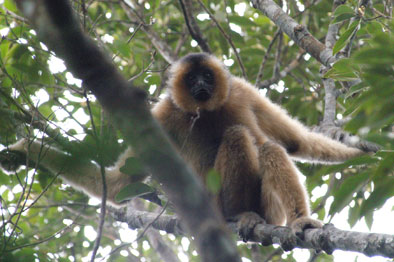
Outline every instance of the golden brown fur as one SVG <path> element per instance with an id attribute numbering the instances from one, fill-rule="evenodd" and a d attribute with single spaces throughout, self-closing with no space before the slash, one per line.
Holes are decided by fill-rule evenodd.
<path id="1" fill-rule="evenodd" d="M 360 150 L 348 147 L 321 135 L 310 132 L 299 122 L 290 118 L 285 111 L 258 93 L 256 89 L 247 82 L 231 75 L 217 59 L 205 54 L 199 54 L 203 59 L 200 63 L 204 66 L 212 69 L 216 80 L 214 93 L 210 99 L 204 102 L 194 100 L 185 84 L 184 76 L 190 69 L 192 61 L 188 56 L 173 66 L 169 82 L 170 94 L 153 108 L 152 112 L 175 141 L 182 155 L 202 178 L 213 167 L 221 174 L 222 182 L 218 202 L 226 218 L 246 212 L 256 212 L 269 223 L 281 225 L 285 222 L 295 228 L 306 221 L 316 227 L 321 224 L 309 218 L 310 214 L 307 195 L 303 186 L 299 181 L 296 168 L 289 156 L 317 162 L 338 162 L 362 154 Z"/>
<path id="2" fill-rule="evenodd" d="M 184 158 L 203 179 L 209 170 L 214 168 L 220 173 L 222 181 L 221 189 L 217 197 L 217 201 L 225 217 L 229 217 L 256 212 L 269 223 L 280 225 L 285 223 L 300 231 L 306 226 L 320 226 L 321 223 L 310 218 L 307 193 L 298 178 L 298 171 L 290 158 L 307 160 L 315 162 L 339 162 L 361 154 L 360 150 L 348 147 L 322 135 L 311 132 L 299 122 L 289 117 L 285 111 L 266 98 L 261 96 L 253 86 L 244 80 L 231 75 L 220 61 L 214 57 L 206 54 L 192 54 L 182 59 L 172 67 L 168 84 L 170 88 L 169 95 L 152 108 L 152 113 L 170 135 Z M 44 147 L 50 153 L 40 162 L 54 173 L 61 171 L 61 175 L 70 183 L 91 195 L 101 197 L 101 177 L 99 167 L 91 162 L 80 168 L 63 169 L 57 160 L 63 155 L 55 148 Z M 207 68 L 213 72 L 214 88 L 208 100 L 198 102 L 190 93 L 190 87 L 186 85 L 185 77 L 197 62 L 202 69 Z M 121 173 L 119 169 L 132 153 L 129 148 L 114 166 L 106 169 L 108 188 L 108 199 L 112 204 L 116 204 L 114 199 L 117 192 L 128 183 L 132 182 L 130 177 Z M 31 151 L 28 156 L 35 160 L 39 157 L 40 142 L 34 142 L 29 147 Z M 10 147 L 11 150 L 28 151 L 27 141 L 23 140 Z M 79 175 L 82 169 L 84 176 Z M 87 178 L 90 182 L 85 184 Z"/>

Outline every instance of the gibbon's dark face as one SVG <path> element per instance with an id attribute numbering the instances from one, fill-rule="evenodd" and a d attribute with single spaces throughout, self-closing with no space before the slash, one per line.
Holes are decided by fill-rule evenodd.
<path id="1" fill-rule="evenodd" d="M 198 110 L 214 111 L 222 106 L 225 102 L 227 100 L 230 89 L 230 78 L 231 76 L 221 61 L 215 57 L 205 53 L 193 53 L 185 56 L 172 65 L 169 78 L 168 85 L 171 89 L 170 94 L 175 105 L 185 112 L 189 112 L 194 113 Z"/>
<path id="2" fill-rule="evenodd" d="M 185 75 L 184 80 L 186 86 L 189 90 L 192 97 L 196 100 L 200 102 L 205 102 L 211 98 L 214 90 L 215 79 L 214 78 L 214 72 L 206 66 L 198 63 L 192 65 L 188 73 Z"/>

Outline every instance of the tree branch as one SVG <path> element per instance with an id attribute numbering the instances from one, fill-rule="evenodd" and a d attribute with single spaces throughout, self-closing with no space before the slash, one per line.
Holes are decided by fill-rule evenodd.
<path id="1" fill-rule="evenodd" d="M 358 148 L 364 151 L 369 152 L 374 152 L 378 151 L 380 147 L 373 143 L 363 140 L 357 136 L 348 133 L 343 130 L 339 127 L 335 125 L 336 114 L 337 98 L 340 92 L 336 89 L 334 80 L 332 79 L 322 78 L 323 83 L 325 92 L 324 114 L 323 121 L 318 126 L 313 129 L 316 132 L 320 132 L 349 146 Z M 330 24 L 328 30 L 325 41 L 326 46 L 331 49 L 335 45 L 336 41 L 336 37 L 338 33 L 339 29 L 339 24 Z M 332 11 L 334 12 L 336 8 L 344 3 L 343 1 L 339 0 L 334 0 Z M 321 68 L 321 73 L 323 76 L 325 72 L 329 68 L 323 65 Z"/>
<path id="2" fill-rule="evenodd" d="M 368 256 L 374 256 L 379 255 L 392 258 L 394 255 L 394 236 L 386 234 L 366 233 L 341 230 L 330 224 L 326 224 L 323 228 L 315 229 L 306 229 L 303 240 L 295 236 L 288 227 L 281 227 L 265 224 L 267 225 L 258 225 L 254 228 L 252 240 L 266 244 L 271 244 L 275 243 L 283 245 L 283 244 L 294 243 L 294 247 L 303 248 L 312 248 L 316 250 L 323 250 L 329 254 L 330 254 L 335 250 L 353 251 L 362 253 Z"/>
<path id="3" fill-rule="evenodd" d="M 193 12 L 193 2 L 190 0 L 179 0 L 185 20 L 187 26 L 190 34 L 195 41 L 197 41 L 198 44 L 201 48 L 203 52 L 212 53 L 209 46 L 200 29 L 194 17 Z"/>
<path id="4" fill-rule="evenodd" d="M 64 59 L 69 70 L 77 77 L 83 80 L 83 85 L 92 91 L 123 135 L 126 143 L 131 145 L 143 164 L 148 167 L 157 181 L 162 184 L 164 191 L 189 230 L 195 237 L 197 248 L 203 261 L 240 261 L 235 245 L 226 231 L 219 212 L 212 202 L 200 180 L 191 171 L 173 148 L 168 137 L 164 135 L 161 129 L 150 113 L 146 100 L 146 93 L 140 89 L 134 87 L 121 75 L 108 57 L 89 38 L 84 35 L 68 1 L 64 0 L 16 0 L 18 6 L 36 29 L 39 38 L 51 49 Z"/>
<path id="5" fill-rule="evenodd" d="M 267 48 L 258 72 L 256 79 L 255 86 L 261 88 L 261 82 L 263 77 L 263 73 L 266 62 L 268 59 L 269 54 L 276 40 L 282 32 L 280 31 L 282 30 L 278 29 Z"/>
<path id="6" fill-rule="evenodd" d="M 221 27 L 219 23 L 214 16 L 210 11 L 204 4 L 201 0 L 198 0 L 199 3 L 216 25 L 217 26 L 219 30 L 229 43 L 237 59 L 239 65 L 241 69 L 242 74 L 245 79 L 247 79 L 246 69 L 245 68 L 241 58 L 231 38 L 231 35 L 227 34 L 223 28 Z"/>
<path id="7" fill-rule="evenodd" d="M 151 225 L 150 223 L 145 226 L 145 228 L 146 228 L 144 232 L 153 248 L 154 248 L 164 262 L 180 262 L 180 261 L 176 254 L 172 249 L 165 241 L 158 231 L 151 228 L 150 229 Z M 137 209 L 138 210 L 145 210 L 145 208 L 143 202 L 138 199 L 133 199 L 128 207 L 128 208 L 133 207 L 133 210 Z M 153 220 L 153 224 L 158 218 L 162 216 L 165 209 L 164 207 L 161 212 L 157 214 L 157 219 Z M 141 238 L 143 235 L 140 234 L 138 238 Z"/>
<path id="8" fill-rule="evenodd" d="M 151 29 L 150 25 L 147 25 L 144 20 L 137 12 L 138 11 L 133 11 L 132 7 L 128 4 L 128 2 L 123 0 L 122 2 L 121 0 L 121 5 L 124 10 L 126 14 L 132 21 L 136 19 L 137 19 L 139 23 L 142 23 L 142 29 L 146 34 L 147 36 L 151 41 L 154 46 L 167 62 L 171 64 L 177 60 L 178 58 L 172 50 L 167 44 L 165 41 L 163 41 L 157 33 Z M 139 5 L 134 2 L 135 7 L 139 7 L 137 6 Z"/>
<path id="9" fill-rule="evenodd" d="M 335 250 L 353 251 L 362 253 L 368 256 L 374 256 L 378 255 L 391 258 L 394 257 L 394 235 L 371 233 L 367 233 L 341 230 L 330 224 L 326 224 L 323 228 L 306 230 L 303 239 L 298 238 L 289 227 L 271 225 L 269 224 L 257 224 L 250 237 L 249 241 L 258 242 L 266 245 L 279 244 L 286 250 L 291 250 L 295 248 L 302 248 L 313 249 L 318 251 L 323 250 L 330 254 Z M 117 221 L 126 222 L 131 229 L 141 228 L 155 220 L 152 227 L 158 230 L 162 230 L 177 235 L 184 235 L 183 231 L 178 219 L 175 216 L 163 215 L 157 218 L 157 214 L 148 212 L 139 211 L 125 212 L 121 210 L 117 210 L 111 213 Z M 228 223 L 229 227 L 238 234 L 237 223 Z"/>
<path id="10" fill-rule="evenodd" d="M 299 65 L 302 60 L 303 56 L 305 55 L 305 51 L 302 50 L 302 52 L 298 53 L 297 57 L 292 61 L 281 71 L 276 74 L 275 74 L 269 79 L 262 81 L 258 84 L 258 88 L 269 88 L 269 86 L 273 84 L 278 82 L 281 79 L 285 77 L 293 70 Z"/>
<path id="11" fill-rule="evenodd" d="M 182 227 L 179 219 L 175 216 L 167 215 L 163 214 L 158 218 L 157 216 L 158 214 L 145 211 L 131 210 L 126 212 L 125 209 L 117 209 L 111 208 L 111 214 L 116 221 L 127 223 L 130 229 L 144 228 L 144 226 L 150 224 L 152 228 L 158 230 L 162 230 L 168 233 L 171 233 L 177 235 L 185 235 L 185 231 Z"/>
<path id="12" fill-rule="evenodd" d="M 328 66 L 336 60 L 332 55 L 332 50 L 328 48 L 323 44 L 311 35 L 305 27 L 299 24 L 293 19 L 285 13 L 283 11 L 274 1 L 270 0 L 251 0 L 253 7 L 260 10 L 269 18 L 299 46 L 306 50 L 309 54 L 320 62 L 324 65 Z"/>

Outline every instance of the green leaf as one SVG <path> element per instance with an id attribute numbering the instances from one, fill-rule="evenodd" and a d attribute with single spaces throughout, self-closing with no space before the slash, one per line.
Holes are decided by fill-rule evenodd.
<path id="1" fill-rule="evenodd" d="M 229 18 L 229 22 L 242 26 L 256 26 L 256 23 L 252 21 L 246 17 L 242 16 L 232 16 L 230 17 Z"/>
<path id="2" fill-rule="evenodd" d="M 136 181 L 140 181 L 141 180 L 147 176 L 147 173 L 144 168 L 140 160 L 134 157 L 131 157 L 127 159 L 125 165 L 120 168 L 120 172 L 133 176 L 133 177 Z"/>
<path id="3" fill-rule="evenodd" d="M 341 22 L 351 18 L 355 16 L 355 14 L 354 13 L 348 14 L 350 13 L 344 13 L 346 14 L 341 14 L 337 16 L 332 20 L 331 24 L 333 24 Z"/>
<path id="4" fill-rule="evenodd" d="M 351 24 L 345 33 L 343 33 L 336 43 L 333 48 L 333 55 L 334 55 L 342 49 L 347 43 L 350 38 L 356 30 L 361 20 L 359 19 L 358 19 Z"/>
<path id="5" fill-rule="evenodd" d="M 350 177 L 343 182 L 338 191 L 334 192 L 334 201 L 331 206 L 329 212 L 330 215 L 337 213 L 343 209 L 346 205 L 348 205 L 353 198 L 353 194 L 359 190 L 360 190 L 364 183 L 369 177 L 369 176 L 367 172 L 360 174 Z"/>
<path id="6" fill-rule="evenodd" d="M 339 5 L 341 6 L 337 7 L 334 13 L 334 18 L 331 23 L 332 24 L 338 23 L 345 20 L 355 16 L 356 15 L 354 11 L 351 7 L 344 5 Z"/>
<path id="7" fill-rule="evenodd" d="M 350 7 L 346 5 L 342 5 L 338 6 L 334 12 L 334 15 L 335 17 L 342 14 L 350 13 L 354 14 L 355 13 L 353 9 Z"/>
<path id="8" fill-rule="evenodd" d="M 341 63 L 345 63 L 343 61 L 348 59 L 342 59 L 333 65 L 333 67 L 324 74 L 324 78 L 329 78 L 333 79 L 337 81 L 350 81 L 358 78 L 358 76 L 352 66 L 349 66 L 345 67 L 341 66 Z"/>
<path id="9" fill-rule="evenodd" d="M 9 50 L 11 46 L 11 42 L 3 41 L 2 41 L 0 45 L 0 55 L 3 59 L 3 63 L 7 62 L 6 61 L 6 55 L 10 52 Z"/>
<path id="10" fill-rule="evenodd" d="M 18 10 L 15 4 L 14 5 L 14 1 L 9 0 L 5 0 L 4 3 L 4 7 L 10 11 L 15 12 L 13 13 L 18 13 Z"/>
<path id="11" fill-rule="evenodd" d="M 360 218 L 360 207 L 356 202 L 355 206 L 350 208 L 349 207 L 349 212 L 348 221 L 350 226 L 353 227 Z"/>
<path id="12" fill-rule="evenodd" d="M 122 41 L 118 40 L 114 40 L 113 45 L 115 53 L 117 51 L 122 55 L 125 57 L 129 57 L 130 56 L 130 52 L 131 50 L 127 42 Z"/>
<path id="13" fill-rule="evenodd" d="M 212 169 L 211 169 L 206 176 L 205 180 L 207 189 L 214 194 L 217 194 L 219 191 L 221 187 L 221 177 L 219 173 L 216 170 Z"/>
<path id="14" fill-rule="evenodd" d="M 50 173 L 46 172 L 39 172 L 38 175 L 38 180 L 41 187 L 41 189 L 45 189 L 52 180 L 54 178 Z"/>
<path id="15" fill-rule="evenodd" d="M 127 200 L 147 194 L 154 192 L 155 190 L 151 187 L 143 183 L 139 182 L 135 183 L 133 183 L 128 185 L 121 189 L 121 190 L 115 197 L 115 201 L 119 203 L 120 203 Z"/>
<path id="16" fill-rule="evenodd" d="M 362 203 L 360 213 L 361 216 L 365 216 L 373 211 L 377 208 L 381 207 L 385 202 L 386 200 L 394 195 L 394 179 L 389 177 L 388 176 L 385 180 L 378 184 L 367 200 Z"/>
<path id="17" fill-rule="evenodd" d="M 365 219 L 368 229 L 371 230 L 373 222 L 373 212 L 369 212 L 369 213 L 365 215 Z"/>

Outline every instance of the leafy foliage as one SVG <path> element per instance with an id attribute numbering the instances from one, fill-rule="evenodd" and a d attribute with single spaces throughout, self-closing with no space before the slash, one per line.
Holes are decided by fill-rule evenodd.
<path id="1" fill-rule="evenodd" d="M 363 157 L 341 164 L 327 167 L 298 164 L 307 178 L 307 188 L 311 193 L 316 188 L 328 188 L 325 196 L 324 189 L 312 196 L 312 207 L 321 219 L 333 218 L 349 206 L 348 223 L 353 226 L 363 217 L 372 226 L 374 212 L 380 209 L 386 201 L 394 196 L 393 154 L 394 90 L 394 41 L 392 34 L 394 24 L 384 6 L 391 1 L 371 1 L 376 12 L 368 7 L 363 15 L 358 11 L 355 0 L 340 6 L 332 13 L 330 1 L 291 1 L 286 4 L 290 15 L 306 27 L 318 39 L 324 38 L 331 22 L 342 26 L 333 52 L 338 53 L 352 43 L 351 56 L 335 63 L 325 76 L 336 80 L 336 86 L 345 92 L 338 99 L 337 113 L 342 117 L 351 116 L 346 129 L 382 146 L 383 150 L 372 156 Z M 78 159 L 94 160 L 108 166 L 112 164 L 123 149 L 122 138 L 113 127 L 94 98 L 82 88 L 80 82 L 67 71 L 61 61 L 38 40 L 36 34 L 20 15 L 12 0 L 5 0 L 0 9 L 0 141 L 0 151 L 23 136 L 44 137 Z M 0 232 L 0 261 L 84 261 L 89 257 L 94 240 L 89 233 L 97 226 L 99 205 L 92 204 L 86 196 L 63 184 L 54 176 L 30 163 L 29 167 L 10 173 L 0 170 L 0 204 L 1 211 Z M 151 94 L 152 100 L 158 99 L 163 92 L 163 84 L 168 63 L 156 49 L 147 31 L 155 32 L 177 56 L 200 51 L 188 33 L 178 1 L 147 0 L 137 13 L 148 26 L 145 30 L 132 9 L 130 18 L 118 1 L 90 1 L 83 9 L 80 1 L 74 1 L 74 7 L 86 32 L 111 56 L 123 75 Z M 224 1 L 204 1 L 239 50 L 239 54 L 246 69 L 248 80 L 254 83 L 265 54 L 267 58 L 264 68 L 262 80 L 269 80 L 275 73 L 273 68 L 278 65 L 280 71 L 295 60 L 300 51 L 291 39 L 284 35 L 281 47 L 278 40 L 272 43 L 277 27 L 266 17 L 243 1 L 228 0 Z M 308 125 L 318 125 L 322 118 L 324 91 L 319 73 L 320 64 L 308 55 L 302 55 L 297 67 L 262 92 L 287 109 L 289 113 Z M 240 67 L 229 43 L 196 2 L 194 11 L 199 26 L 215 55 L 223 59 L 233 74 L 241 75 Z M 111 255 L 111 261 L 126 261 L 125 255 L 148 261 L 160 261 L 158 254 L 145 236 Z M 99 255 L 103 256 L 123 243 L 136 240 L 125 237 L 124 226 L 108 217 Z M 186 245 L 184 238 L 165 234 L 162 239 L 178 249 L 181 256 L 187 256 L 190 261 L 198 261 L 192 245 Z M 148 180 L 147 184 L 135 184 L 125 188 L 118 196 L 119 200 L 128 199 L 151 191 L 159 186 Z M 283 254 L 272 247 L 259 247 L 263 260 L 272 254 L 272 261 L 297 261 L 297 253 Z M 127 174 L 139 176 L 145 171 L 137 159 L 129 159 L 124 169 Z M 213 193 L 220 189 L 220 178 L 213 171 L 206 181 Z M 251 258 L 252 252 L 246 244 L 239 247 L 243 257 Z M 362 82 L 347 89 L 339 81 L 352 81 L 360 78 Z M 331 256 L 321 255 L 319 261 L 333 261 Z M 154 204 L 144 203 L 148 210 L 155 208 Z M 333 200 L 331 205 L 326 204 L 327 196 Z M 272 49 L 266 53 L 271 43 Z"/>

